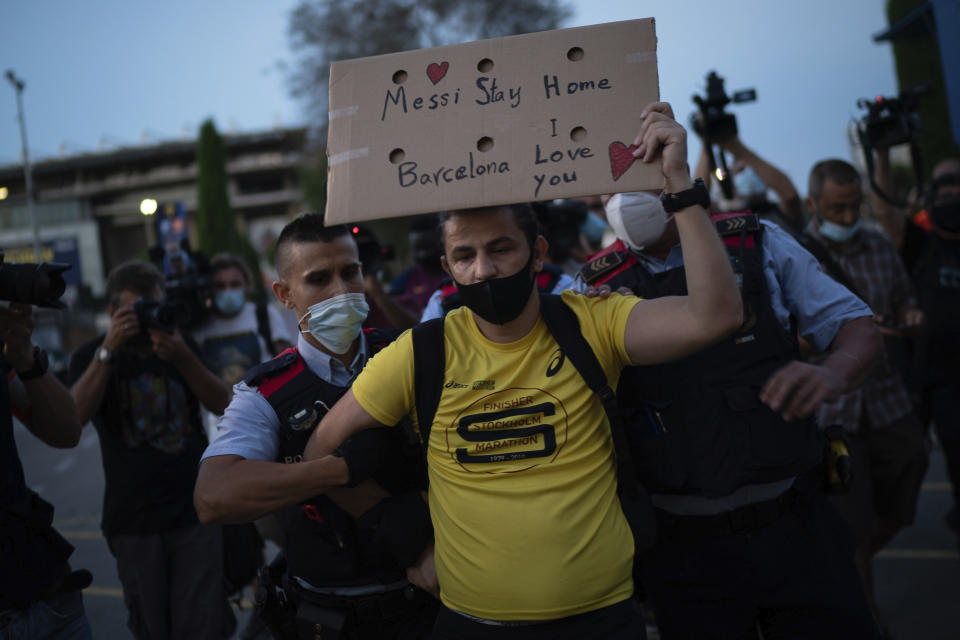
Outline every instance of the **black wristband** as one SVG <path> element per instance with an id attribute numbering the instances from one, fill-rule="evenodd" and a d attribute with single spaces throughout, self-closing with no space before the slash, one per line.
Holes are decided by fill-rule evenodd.
<path id="1" fill-rule="evenodd" d="M 693 186 L 689 189 L 675 193 L 662 193 L 660 197 L 664 210 L 668 213 L 673 213 L 694 205 L 700 205 L 705 209 L 709 209 L 710 203 L 709 193 L 702 178 L 697 178 L 694 182 Z"/>
<path id="2" fill-rule="evenodd" d="M 334 451 L 333 455 L 343 458 L 348 468 L 349 481 L 345 486 L 353 487 L 372 477 L 390 451 L 392 441 L 390 427 L 368 428 L 357 433 L 343 443 Z"/>

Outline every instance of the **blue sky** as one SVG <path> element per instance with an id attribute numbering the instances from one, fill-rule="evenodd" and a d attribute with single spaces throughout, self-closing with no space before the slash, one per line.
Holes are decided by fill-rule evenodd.
<path id="1" fill-rule="evenodd" d="M 286 35 L 287 17 L 294 0 L 133 2 L 116 0 L 10 0 L 5 3 L 0 31 L 0 72 L 11 68 L 28 83 L 24 98 L 32 159 L 55 156 L 63 146 L 68 154 L 95 150 L 101 142 L 109 147 L 194 135 L 201 121 L 212 116 L 222 131 L 251 131 L 306 123 L 302 105 L 289 97 L 284 66 L 292 60 Z M 804 193 L 807 171 L 814 162 L 828 156 L 847 157 L 846 125 L 858 114 L 856 99 L 897 92 L 890 46 L 873 43 L 872 36 L 886 27 L 884 0 L 809 0 L 805 2 L 670 0 L 576 0 L 574 15 L 566 27 L 653 16 L 657 21 L 661 96 L 673 103 L 683 123 L 693 108 L 690 96 L 703 90 L 705 73 L 714 68 L 727 79 L 727 90 L 756 86 L 759 101 L 735 108 L 744 142 L 785 170 Z M 0 83 L 0 165 L 18 162 L 20 147 L 14 91 L 4 79 Z M 696 142 L 691 141 L 690 164 L 695 163 Z"/>

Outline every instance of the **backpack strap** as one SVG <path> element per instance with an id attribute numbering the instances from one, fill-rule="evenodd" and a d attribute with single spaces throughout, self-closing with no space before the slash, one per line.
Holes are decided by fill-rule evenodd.
<path id="1" fill-rule="evenodd" d="M 267 306 L 267 303 L 261 299 L 256 302 L 255 307 L 256 311 L 257 327 L 258 333 L 262 336 L 265 341 L 266 349 L 271 355 L 275 355 L 273 342 Z"/>
<path id="2" fill-rule="evenodd" d="M 559 295 L 540 295 L 541 314 L 550 333 L 570 360 L 588 386 L 599 398 L 602 403 L 609 422 L 614 445 L 617 468 L 618 489 L 626 498 L 637 499 L 640 495 L 640 490 L 615 393 L 607 382 L 606 376 L 590 345 L 583 336 L 576 315 L 562 300 Z"/>
<path id="3" fill-rule="evenodd" d="M 443 325 L 443 317 L 419 324 L 412 329 L 412 337 L 414 356 L 415 380 L 415 400 L 418 426 L 423 451 L 427 451 L 432 424 L 442 392 L 445 369 L 445 355 Z"/>

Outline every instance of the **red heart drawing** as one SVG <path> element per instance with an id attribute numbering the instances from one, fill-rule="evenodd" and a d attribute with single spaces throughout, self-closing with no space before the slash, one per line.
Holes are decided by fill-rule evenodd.
<path id="1" fill-rule="evenodd" d="M 426 70 L 426 72 L 433 84 L 437 84 L 447 73 L 449 66 L 449 62 L 445 61 L 439 64 L 435 63 L 429 64 Z"/>
<path id="2" fill-rule="evenodd" d="M 636 159 L 632 154 L 638 147 L 638 145 L 632 145 L 628 146 L 621 142 L 616 141 L 609 144 L 609 154 L 612 176 L 614 181 L 618 180 L 630 167 Z"/>

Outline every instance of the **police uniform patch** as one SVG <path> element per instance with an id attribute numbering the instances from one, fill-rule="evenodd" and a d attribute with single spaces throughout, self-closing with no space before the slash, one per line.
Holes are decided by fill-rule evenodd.
<path id="1" fill-rule="evenodd" d="M 621 252 L 612 252 L 599 256 L 582 267 L 580 271 L 581 278 L 588 284 L 619 267 L 627 260 L 627 255 Z"/>
<path id="2" fill-rule="evenodd" d="M 734 234 L 738 234 L 745 231 L 748 232 L 758 231 L 760 227 L 759 217 L 755 214 L 748 214 L 738 215 L 724 218 L 716 221 L 715 225 L 718 231 L 721 236 Z"/>

